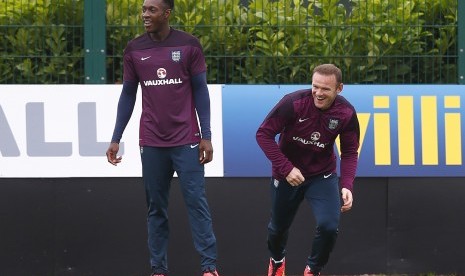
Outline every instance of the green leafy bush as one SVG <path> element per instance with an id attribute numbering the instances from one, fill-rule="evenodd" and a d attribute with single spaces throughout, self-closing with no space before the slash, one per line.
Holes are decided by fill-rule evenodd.
<path id="1" fill-rule="evenodd" d="M 457 0 L 403 0 L 369 1 L 357 0 L 345 2 L 337 0 L 289 1 L 257 1 L 250 1 L 247 7 L 242 7 L 238 1 L 178 1 L 173 22 L 181 28 L 193 33 L 199 37 L 205 47 L 209 69 L 209 81 L 213 83 L 309 83 L 312 68 L 318 64 L 331 62 L 341 67 L 347 83 L 457 83 L 457 20 Z"/>
<path id="2" fill-rule="evenodd" d="M 171 24 L 200 38 L 207 59 L 209 83 L 266 84 L 309 83 L 312 69 L 317 64 L 330 62 L 339 65 L 344 73 L 345 83 L 384 83 L 389 84 L 412 83 L 457 83 L 457 0 L 345 0 L 280 1 L 266 0 L 250 0 L 245 7 L 240 0 L 176 0 Z M 4 35 L 0 37 L 0 83 L 84 83 L 83 24 L 84 0 L 58 0 L 12 1 L 0 0 L 0 28 Z M 108 84 L 122 82 L 122 54 L 127 42 L 144 31 L 141 20 L 141 0 L 107 0 L 107 54 L 106 63 Z"/>
<path id="3" fill-rule="evenodd" d="M 22 0 L 20 1 L 0 1 L 0 28 L 4 34 L 0 39 L 0 83 L 82 83 L 84 79 L 83 68 L 83 1 L 75 0 L 44 0 L 28 1 Z"/>
<path id="4" fill-rule="evenodd" d="M 107 62 L 106 66 L 107 70 L 107 79 L 109 83 L 122 83 L 123 71 L 122 57 L 124 49 L 129 41 L 145 31 L 144 30 L 141 19 L 141 11 L 142 1 L 128 0 L 106 0 L 107 9 L 106 13 L 107 21 L 106 31 L 107 43 Z"/>

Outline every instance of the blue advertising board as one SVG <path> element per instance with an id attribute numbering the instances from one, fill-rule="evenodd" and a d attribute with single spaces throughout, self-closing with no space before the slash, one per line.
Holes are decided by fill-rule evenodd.
<path id="1" fill-rule="evenodd" d="M 361 133 L 357 177 L 380 177 L 465 176 L 464 157 L 464 110 L 465 86 L 455 85 L 345 85 L 341 94 L 352 103 L 357 111 Z M 255 138 L 256 130 L 273 106 L 286 94 L 299 89 L 308 88 L 310 85 L 224 85 L 222 92 L 223 111 L 224 177 L 262 177 L 271 175 L 271 165 L 257 144 Z M 338 155 L 337 145 L 335 150 Z"/>

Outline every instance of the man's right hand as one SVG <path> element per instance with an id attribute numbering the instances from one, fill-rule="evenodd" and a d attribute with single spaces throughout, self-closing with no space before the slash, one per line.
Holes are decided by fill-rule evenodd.
<path id="1" fill-rule="evenodd" d="M 121 162 L 122 158 L 120 155 L 118 158 L 117 154 L 119 150 L 119 144 L 115 142 L 112 142 L 106 152 L 107 159 L 109 163 L 115 166 L 119 163 Z"/>
<path id="2" fill-rule="evenodd" d="M 303 176 L 298 168 L 294 167 L 291 171 L 286 178 L 286 181 L 292 186 L 297 186 L 303 183 L 305 180 L 304 176 Z"/>

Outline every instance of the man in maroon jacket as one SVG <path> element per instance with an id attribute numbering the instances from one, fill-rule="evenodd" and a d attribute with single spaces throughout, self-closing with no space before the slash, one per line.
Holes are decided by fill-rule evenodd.
<path id="1" fill-rule="evenodd" d="M 311 252 L 304 270 L 304 276 L 318 275 L 328 260 L 337 238 L 340 214 L 351 209 L 353 200 L 352 190 L 358 161 L 359 135 L 359 125 L 355 109 L 346 99 L 339 95 L 343 88 L 341 69 L 331 64 L 322 64 L 313 69 L 312 88 L 301 90 L 285 95 L 269 113 L 257 131 L 256 138 L 259 145 L 272 164 L 272 179 L 271 183 L 272 195 L 271 218 L 268 228 L 268 246 L 271 256 L 269 266 L 268 276 L 283 276 L 285 269 L 285 249 L 290 227 L 300 204 L 304 199 L 309 203 L 315 217 L 317 226 Z M 338 135 L 340 139 L 341 158 L 340 165 L 340 178 L 336 172 L 336 155 L 333 146 Z M 276 144 L 275 138 L 279 133 L 279 142 Z"/>

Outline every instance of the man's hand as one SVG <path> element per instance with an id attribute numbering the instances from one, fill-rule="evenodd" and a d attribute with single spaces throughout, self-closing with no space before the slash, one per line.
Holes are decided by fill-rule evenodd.
<path id="1" fill-rule="evenodd" d="M 343 202 L 343 206 L 341 208 L 341 212 L 345 212 L 350 210 L 352 208 L 353 198 L 352 192 L 348 189 L 346 188 L 342 188 L 341 193 L 342 198 Z"/>
<path id="2" fill-rule="evenodd" d="M 112 142 L 106 152 L 107 159 L 109 163 L 115 166 L 119 163 L 121 162 L 122 158 L 121 156 L 117 157 L 117 154 L 119 150 L 119 144 L 115 142 Z"/>
<path id="3" fill-rule="evenodd" d="M 199 160 L 201 164 L 205 164 L 211 162 L 213 158 L 213 149 L 212 144 L 210 140 L 206 140 L 202 139 L 200 142 L 199 147 Z"/>
<path id="4" fill-rule="evenodd" d="M 286 181 L 292 186 L 297 186 L 301 184 L 305 181 L 305 179 L 301 172 L 298 168 L 294 167 L 291 171 L 286 178 Z"/>

